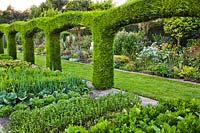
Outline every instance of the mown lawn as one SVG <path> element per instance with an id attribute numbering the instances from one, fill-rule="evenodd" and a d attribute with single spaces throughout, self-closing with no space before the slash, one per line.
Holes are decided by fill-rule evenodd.
<path id="1" fill-rule="evenodd" d="M 114 87 L 140 95 L 160 100 L 163 99 L 190 99 L 195 98 L 199 100 L 200 100 L 200 85 L 196 84 L 186 83 L 176 81 L 168 80 L 163 78 L 148 76 L 150 75 L 145 75 L 134 73 L 123 72 L 121 71 L 115 70 L 115 83 Z M 62 60 L 62 67 L 64 72 L 68 72 L 89 80 L 92 80 L 92 65 L 78 63 Z M 36 64 L 37 64 L 41 66 L 45 66 L 45 56 L 36 56 Z M 18 54 L 19 58 L 23 58 L 21 54 Z"/>

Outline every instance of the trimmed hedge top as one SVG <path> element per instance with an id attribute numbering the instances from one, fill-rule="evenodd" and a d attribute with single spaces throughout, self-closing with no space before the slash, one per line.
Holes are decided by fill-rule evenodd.
<path id="1" fill-rule="evenodd" d="M 49 18 L 48 17 L 44 17 L 33 19 L 27 22 L 22 21 L 18 21 L 11 24 L 0 24 L 0 33 L 13 32 L 25 32 L 35 31 L 36 29 L 40 29 L 49 32 L 60 30 L 70 27 L 79 26 L 83 25 L 84 26 L 91 27 L 97 24 L 101 24 L 101 27 L 109 27 L 109 29 L 115 30 L 121 27 L 129 24 L 147 21 L 158 18 L 165 18 L 175 16 L 183 16 L 200 17 L 200 0 L 175 0 L 177 1 L 171 0 L 133 0 L 119 7 L 115 7 L 105 11 L 89 11 L 91 12 L 73 11 L 67 12 L 57 16 Z"/>
<path id="2" fill-rule="evenodd" d="M 160 18 L 167 18 L 176 16 L 189 17 L 200 17 L 200 0 L 133 0 L 121 6 L 112 8 L 108 10 L 102 11 L 92 11 L 88 12 L 76 11 L 72 11 L 61 14 L 54 17 L 44 17 L 33 19 L 27 22 L 19 21 L 13 23 L 9 25 L 7 24 L 0 24 L 0 38 L 4 32 L 7 36 L 8 48 L 8 54 L 15 59 L 16 57 L 16 48 L 14 36 L 18 32 L 22 33 L 23 37 L 24 60 L 34 63 L 34 51 L 33 36 L 38 30 L 42 30 L 45 32 L 47 53 L 46 60 L 46 66 L 53 70 L 62 70 L 61 65 L 60 53 L 59 36 L 60 32 L 65 30 L 70 29 L 76 26 L 85 26 L 91 29 L 93 37 L 94 46 L 93 55 L 93 85 L 97 88 L 103 89 L 112 87 L 114 83 L 113 50 L 113 44 L 114 34 L 122 27 L 131 24 L 136 23 L 143 22 Z"/>

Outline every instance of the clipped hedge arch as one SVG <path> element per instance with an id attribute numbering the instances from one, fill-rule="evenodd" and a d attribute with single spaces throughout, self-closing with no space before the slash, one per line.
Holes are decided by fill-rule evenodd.
<path id="1" fill-rule="evenodd" d="M 94 21 L 95 27 L 92 28 L 93 37 L 94 45 L 94 52 L 93 59 L 94 63 L 93 72 L 93 85 L 99 88 L 110 88 L 114 85 L 113 62 L 113 39 L 115 34 L 120 28 L 130 24 L 149 21 L 159 18 L 167 18 L 175 16 L 192 17 L 200 17 L 200 0 L 175 0 L 177 1 L 171 0 L 132 0 L 132 1 L 121 6 L 116 8 L 113 8 L 104 12 L 102 12 L 96 17 Z"/>
<path id="2" fill-rule="evenodd" d="M 0 36 L 2 39 L 2 34 L 6 34 L 8 45 L 8 54 L 16 59 L 16 47 L 14 37 L 17 32 L 21 32 L 23 37 L 24 60 L 34 63 L 34 55 L 33 36 L 37 31 L 37 29 L 41 29 L 45 32 L 47 53 L 46 60 L 46 66 L 53 70 L 62 70 L 61 65 L 60 49 L 59 40 L 60 32 L 64 30 L 69 29 L 75 26 L 85 26 L 90 28 L 92 32 L 94 47 L 93 60 L 94 64 L 93 69 L 93 85 L 97 88 L 104 89 L 113 87 L 114 83 L 113 51 L 113 41 L 115 33 L 122 27 L 130 24 L 135 23 L 143 22 L 160 18 L 166 18 L 175 16 L 192 17 L 200 17 L 200 0 L 137 0 L 132 0 L 132 1 L 121 6 L 117 7 L 104 11 L 80 12 L 69 12 L 58 15 L 52 18 L 39 18 L 26 22 L 15 22 L 9 25 L 7 24 L 0 24 Z"/>
<path id="3" fill-rule="evenodd" d="M 7 45 L 8 55 L 12 56 L 14 60 L 15 58 L 16 60 L 17 56 L 16 47 L 15 36 L 17 32 L 16 31 L 14 25 L 14 23 L 10 25 L 6 24 L 4 24 L 0 25 L 0 31 L 5 34 L 6 34 Z"/>

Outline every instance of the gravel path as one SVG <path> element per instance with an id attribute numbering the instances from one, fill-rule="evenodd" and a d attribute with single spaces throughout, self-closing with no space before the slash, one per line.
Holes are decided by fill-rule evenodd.
<path id="1" fill-rule="evenodd" d="M 7 117 L 3 118 L 0 118 L 0 133 L 7 133 L 3 130 L 6 128 L 6 124 L 9 120 L 9 118 Z"/>

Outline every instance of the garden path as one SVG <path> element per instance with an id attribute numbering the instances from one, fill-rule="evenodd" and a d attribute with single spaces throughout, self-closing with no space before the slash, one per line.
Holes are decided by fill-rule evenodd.
<path id="1" fill-rule="evenodd" d="M 117 93 L 121 91 L 122 90 L 120 90 L 113 88 L 112 89 L 104 90 L 93 90 L 91 94 L 91 96 L 95 98 L 95 97 L 100 96 L 100 97 L 105 95 L 113 93 Z M 153 99 L 141 96 L 139 96 L 141 100 L 142 104 L 143 106 L 144 104 L 144 106 L 148 104 L 157 105 L 158 103 L 159 102 Z M 87 85 L 89 88 L 93 88 L 92 83 L 88 81 L 87 84 Z"/>
<path id="2" fill-rule="evenodd" d="M 0 133 L 5 133 L 5 127 L 7 130 L 6 126 L 6 124 L 9 120 L 9 118 L 0 118 Z"/>

